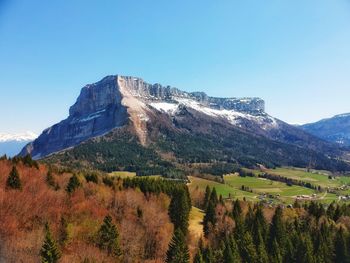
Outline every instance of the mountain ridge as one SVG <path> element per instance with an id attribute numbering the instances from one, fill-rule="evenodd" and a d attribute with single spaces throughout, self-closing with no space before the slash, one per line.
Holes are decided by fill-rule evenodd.
<path id="1" fill-rule="evenodd" d="M 301 128 L 310 133 L 318 137 L 327 141 L 337 143 L 341 145 L 349 147 L 350 145 L 350 113 L 342 113 L 344 114 L 339 114 L 332 117 L 323 119 L 319 121 L 302 125 Z"/>
<path id="2" fill-rule="evenodd" d="M 98 152 L 89 153 L 100 159 L 100 163 L 105 163 L 116 158 L 107 152 L 112 152 L 124 160 L 123 154 L 112 147 L 125 147 L 125 152 L 130 151 L 130 158 L 140 158 L 139 154 L 128 148 L 131 144 L 146 155 L 153 156 L 156 160 L 153 166 L 171 166 L 175 168 L 181 166 L 178 162 L 195 162 L 199 160 L 209 162 L 246 162 L 251 164 L 260 162 L 271 165 L 294 164 L 306 166 L 310 163 L 317 163 L 318 167 L 335 169 L 338 164 L 334 165 L 330 161 L 343 155 L 343 151 L 335 146 L 271 116 L 265 112 L 265 102 L 258 98 L 217 98 L 208 96 L 202 92 L 189 93 L 169 86 L 163 86 L 159 84 L 149 84 L 139 78 L 110 75 L 95 83 L 86 85 L 81 91 L 75 104 L 70 107 L 68 118 L 43 131 L 39 138 L 28 145 L 21 151 L 20 155 L 31 154 L 36 160 L 63 151 L 66 155 L 74 152 L 79 145 L 88 142 L 90 148 L 84 150 L 89 151 L 105 140 L 119 143 L 103 144 L 107 149 L 106 155 L 105 150 L 98 146 Z M 110 136 L 120 129 L 129 131 L 129 135 L 122 140 L 116 136 Z M 149 165 L 145 159 L 137 169 L 149 169 Z M 124 168 L 136 169 L 134 164 L 130 163 L 124 167 L 120 162 L 119 168 Z M 72 158 L 85 159 L 84 154 L 80 153 Z M 203 152 L 206 144 L 213 148 Z M 165 160 L 163 156 L 173 156 L 171 160 Z M 255 148 L 249 145 L 251 141 Z M 98 156 L 99 152 L 104 157 Z M 200 146 L 196 147 L 195 142 Z"/>

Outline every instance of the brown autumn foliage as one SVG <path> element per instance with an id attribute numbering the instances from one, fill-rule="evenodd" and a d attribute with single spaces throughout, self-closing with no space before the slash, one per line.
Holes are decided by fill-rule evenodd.
<path id="1" fill-rule="evenodd" d="M 116 262 L 116 258 L 111 258 L 96 246 L 96 234 L 105 216 L 110 213 L 119 231 L 121 249 L 124 255 L 118 261 L 125 262 L 163 262 L 173 230 L 168 214 L 169 198 L 163 194 L 146 196 L 138 190 L 125 190 L 115 187 L 116 190 L 101 183 L 95 184 L 91 182 L 87 183 L 82 175 L 78 176 L 83 185 L 70 196 L 65 190 L 69 178 L 73 175 L 69 173 L 58 174 L 53 172 L 54 181 L 59 185 L 59 189 L 55 190 L 47 184 L 46 177 L 48 170 L 45 165 L 40 165 L 39 169 L 27 167 L 20 163 L 16 164 L 22 184 L 22 190 L 12 190 L 6 189 L 6 180 L 13 165 L 10 161 L 1 160 L 0 168 L 0 262 L 15 263 L 22 262 L 29 263 L 40 262 L 39 252 L 44 238 L 44 223 L 49 222 L 54 238 L 58 242 L 62 255 L 60 262 L 64 263 L 73 262 L 82 262 L 86 259 L 95 260 L 91 262 Z M 63 242 L 61 238 L 63 231 L 67 237 Z M 62 218 L 66 220 L 66 226 L 62 228 Z"/>

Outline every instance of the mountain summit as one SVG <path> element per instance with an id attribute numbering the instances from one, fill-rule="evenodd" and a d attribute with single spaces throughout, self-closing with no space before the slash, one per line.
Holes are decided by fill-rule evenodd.
<path id="1" fill-rule="evenodd" d="M 61 122 L 45 130 L 35 142 L 27 146 L 22 152 L 23 154 L 28 153 L 32 154 L 34 158 L 41 158 L 58 151 L 74 146 L 87 139 L 101 135 L 117 127 L 124 126 L 129 120 L 133 123 L 142 144 L 146 143 L 147 137 L 146 124 L 149 119 L 149 115 L 151 111 L 157 110 L 171 115 L 176 113 L 181 107 L 186 106 L 193 108 L 208 115 L 226 119 L 235 124 L 239 125 L 239 119 L 244 118 L 254 119 L 258 121 L 264 119 L 264 100 L 257 98 L 218 98 L 210 97 L 202 92 L 196 92 L 190 93 L 168 86 L 165 87 L 159 84 L 148 84 L 139 78 L 120 76 L 116 75 L 114 76 L 107 76 L 97 83 L 86 85 L 82 90 L 76 102 L 69 110 L 69 117 Z M 272 124 L 273 120 L 268 121 Z"/>
<path id="2" fill-rule="evenodd" d="M 333 142 L 346 146 L 350 146 L 350 113 L 335 115 L 334 117 L 321 120 L 317 122 L 303 125 L 300 127 L 306 131 L 316 136 L 328 141 Z"/>
<path id="3" fill-rule="evenodd" d="M 264 110 L 265 104 L 261 98 L 221 98 L 211 97 L 202 92 L 185 92 L 173 87 L 147 83 L 139 78 L 115 75 L 105 77 L 101 81 L 83 87 L 77 101 L 70 109 L 68 118 L 47 129 L 33 142 L 29 144 L 21 151 L 21 155 L 31 154 L 36 160 L 58 152 L 54 156 L 64 162 L 78 161 L 80 165 L 88 160 L 90 164 L 96 168 L 107 170 L 124 169 L 135 170 L 165 167 L 182 167 L 184 163 L 214 163 L 218 162 L 231 163 L 278 165 L 289 165 L 306 166 L 310 163 L 319 168 L 339 169 L 339 162 L 332 159 L 341 157 L 345 153 L 333 144 L 324 141 L 268 115 Z"/>

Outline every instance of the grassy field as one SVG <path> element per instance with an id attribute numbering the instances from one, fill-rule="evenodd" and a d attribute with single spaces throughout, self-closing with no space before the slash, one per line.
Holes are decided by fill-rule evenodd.
<path id="1" fill-rule="evenodd" d="M 235 175 L 226 175 L 224 178 L 226 184 L 235 188 L 239 188 L 243 185 L 253 190 L 253 192 L 260 193 L 278 194 L 285 196 L 310 195 L 314 193 L 314 191 L 305 187 L 295 186 L 288 186 L 284 183 L 256 177 L 242 177 Z"/>
<path id="2" fill-rule="evenodd" d="M 247 200 L 256 200 L 256 194 L 240 190 L 240 189 L 229 186 L 229 185 L 216 182 L 196 177 L 189 176 L 190 184 L 187 186 L 191 189 L 190 190 L 198 187 L 200 190 L 205 191 L 205 189 L 207 185 L 211 187 L 211 188 L 215 187 L 217 192 L 220 196 L 220 193 L 224 198 L 228 198 L 230 196 L 233 198 L 243 199 L 244 196 Z"/>
<path id="3" fill-rule="evenodd" d="M 194 237 L 198 239 L 199 238 L 203 235 L 203 225 L 204 211 L 200 210 L 200 209 L 193 206 L 192 207 L 189 218 L 189 231 Z"/>
<path id="4" fill-rule="evenodd" d="M 280 175 L 285 177 L 294 179 L 310 183 L 317 186 L 321 186 L 323 189 L 328 188 L 337 191 L 341 195 L 350 195 L 350 189 L 340 190 L 340 188 L 346 186 L 350 186 L 350 176 L 336 176 L 332 175 L 331 180 L 329 177 L 330 173 L 325 171 L 320 171 L 308 172 L 302 169 L 284 167 L 284 168 L 269 169 L 265 172 L 276 175 Z M 337 199 L 334 195 L 333 199 Z"/>
<path id="5" fill-rule="evenodd" d="M 110 176 L 125 178 L 130 177 L 135 177 L 136 175 L 136 173 L 135 172 L 121 171 L 117 171 L 109 173 Z"/>
<path id="6" fill-rule="evenodd" d="M 221 183 L 210 180 L 189 176 L 190 181 L 189 186 L 190 190 L 197 188 L 204 192 L 208 184 L 211 188 L 215 187 L 219 196 L 220 194 L 225 198 L 242 199 L 244 198 L 251 201 L 259 201 L 263 194 L 267 194 L 266 201 L 274 202 L 280 202 L 288 204 L 293 203 L 296 197 L 304 195 L 309 196 L 316 194 L 316 197 L 320 202 L 329 203 L 333 201 L 338 201 L 338 196 L 335 194 L 323 192 L 320 193 L 308 188 L 300 186 L 289 186 L 284 183 L 267 179 L 258 178 L 258 174 L 262 172 L 259 170 L 248 170 L 254 173 L 257 177 L 242 177 L 235 175 L 228 175 L 224 176 L 224 183 Z M 323 187 L 338 188 L 344 185 L 350 185 L 350 177 L 338 176 L 329 179 L 330 174 L 325 171 L 309 172 L 302 169 L 283 167 L 285 168 L 267 169 L 266 172 L 268 173 L 311 183 L 314 185 Z M 124 178 L 137 176 L 135 172 L 117 171 L 111 173 L 109 175 Z M 344 191 L 337 191 L 342 195 L 350 194 L 350 190 L 346 190 Z M 242 185 L 249 188 L 250 191 L 242 191 Z M 268 197 L 272 194 L 272 198 Z M 154 177 L 159 177 L 156 174 Z"/>
<path id="7" fill-rule="evenodd" d="M 136 175 L 136 173 L 135 172 L 121 171 L 115 171 L 108 174 L 113 177 L 127 178 L 130 177 L 135 177 Z M 158 178 L 161 176 L 159 175 L 149 175 L 151 176 L 146 176 L 149 177 L 154 178 Z"/>
<path id="8" fill-rule="evenodd" d="M 245 198 L 251 201 L 259 201 L 261 197 L 266 201 L 273 203 L 283 203 L 288 204 L 293 203 L 297 196 L 313 196 L 314 199 L 324 203 L 328 203 L 339 200 L 338 199 L 337 195 L 332 193 L 322 192 L 321 193 L 305 187 L 299 186 L 289 186 L 284 183 L 256 177 L 241 177 L 237 175 L 228 175 L 224 176 L 224 183 L 221 183 L 196 177 L 189 177 L 191 182 L 189 185 L 190 190 L 199 188 L 200 190 L 205 191 L 206 186 L 215 187 L 218 193 L 222 195 L 225 199 L 229 197 L 241 199 Z M 299 176 L 299 179 L 308 178 L 309 174 L 305 172 L 294 170 L 289 170 L 285 168 L 279 170 L 272 170 L 276 172 L 281 170 L 284 176 Z M 317 182 L 323 182 L 323 186 L 327 186 L 325 178 L 328 180 L 328 175 L 312 174 L 315 181 L 318 175 L 319 178 Z M 342 177 L 335 180 L 330 180 L 335 185 L 336 180 L 337 185 L 343 185 Z M 249 188 L 252 192 L 241 190 L 242 185 Z M 259 171 L 255 171 L 257 176 L 258 172 Z M 262 196 L 266 194 L 264 198 Z M 346 183 L 347 178 L 345 180 Z"/>

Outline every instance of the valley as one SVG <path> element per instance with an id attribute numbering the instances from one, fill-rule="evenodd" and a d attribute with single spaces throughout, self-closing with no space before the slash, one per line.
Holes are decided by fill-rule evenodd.
<path id="1" fill-rule="evenodd" d="M 215 187 L 219 195 L 223 195 L 223 198 L 236 199 L 243 199 L 256 202 L 265 202 L 268 204 L 279 204 L 292 205 L 296 200 L 305 201 L 317 201 L 323 203 L 350 201 L 350 198 L 344 198 L 350 195 L 350 177 L 346 176 L 334 176 L 324 171 L 315 172 L 307 172 L 302 169 L 290 168 L 263 169 L 263 173 L 261 170 L 244 169 L 252 175 L 250 176 L 241 176 L 237 173 L 223 176 L 221 182 L 206 179 L 197 177 L 189 177 L 190 182 L 188 187 L 194 191 L 197 188 L 204 191 L 207 185 L 211 187 Z M 313 187 L 321 186 L 322 190 L 312 189 L 310 187 L 295 185 L 289 185 L 283 182 L 278 181 L 265 178 L 258 176 L 264 173 L 267 173 L 275 175 L 300 181 L 304 183 L 311 183 Z"/>

